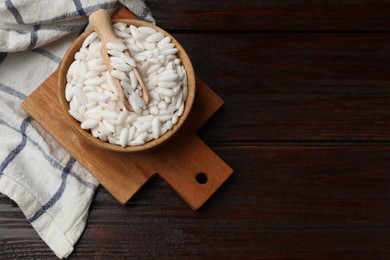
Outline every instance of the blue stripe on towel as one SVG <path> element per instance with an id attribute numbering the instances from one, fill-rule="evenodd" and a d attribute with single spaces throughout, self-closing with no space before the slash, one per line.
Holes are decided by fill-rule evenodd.
<path id="1" fill-rule="evenodd" d="M 40 30 L 50 31 L 54 31 L 71 32 L 78 30 L 84 27 L 85 26 L 84 22 L 83 24 L 60 25 L 54 27 L 46 26 L 45 25 L 40 27 Z M 32 33 L 29 31 L 22 31 L 12 28 L 2 28 L 2 30 L 4 30 L 8 32 L 14 32 L 19 34 L 22 35 Z"/>
<path id="2" fill-rule="evenodd" d="M 66 20 L 70 20 L 72 18 L 79 17 L 80 15 L 77 11 L 73 11 L 75 12 L 72 12 L 61 15 L 51 18 L 44 20 L 42 20 L 31 23 L 33 25 L 41 24 L 42 25 L 47 24 L 51 24 L 58 21 L 66 19 Z M 87 15 L 99 9 L 112 9 L 120 6 L 120 2 L 107 2 L 105 3 L 99 4 L 86 7 L 83 8 Z"/>
<path id="3" fill-rule="evenodd" d="M 22 135 L 22 139 L 18 146 L 9 153 L 8 155 L 0 165 L 0 178 L 4 173 L 4 171 L 6 168 L 12 161 L 23 149 L 26 145 L 27 141 L 26 130 L 28 126 L 32 119 L 29 115 L 28 117 L 24 119 L 22 123 L 20 128 Z"/>
<path id="4" fill-rule="evenodd" d="M 12 88 L 1 83 L 0 84 L 0 91 L 2 91 L 13 96 L 23 100 L 24 99 L 26 98 L 26 95 Z"/>
<path id="5" fill-rule="evenodd" d="M 59 188 L 58 189 L 46 204 L 43 205 L 32 217 L 28 219 L 28 222 L 32 223 L 45 213 L 47 210 L 54 206 L 57 201 L 61 198 L 64 193 L 66 186 L 66 180 L 72 168 L 76 161 L 73 157 L 71 157 L 62 172 L 61 179 L 61 183 Z"/>
<path id="6" fill-rule="evenodd" d="M 29 45 L 28 49 L 33 49 L 35 47 L 38 40 L 38 30 L 40 29 L 40 25 L 38 24 L 39 25 L 34 25 L 33 29 L 31 33 L 30 45 Z"/>
<path id="7" fill-rule="evenodd" d="M 106 2 L 108 3 L 104 3 L 96 5 L 85 7 L 84 10 L 89 14 L 100 9 L 111 9 L 120 5 L 120 3 L 118 2 Z"/>
<path id="8" fill-rule="evenodd" d="M 28 218 L 28 222 L 32 223 L 45 213 L 47 210 L 54 206 L 57 201 L 61 198 L 65 190 L 67 177 L 72 168 L 76 161 L 73 157 L 71 157 L 68 162 L 62 173 L 61 178 L 61 183 L 59 188 L 46 204 L 44 204 L 29 220 Z"/>
<path id="9" fill-rule="evenodd" d="M 141 19 L 145 19 L 150 11 L 150 9 L 146 6 L 143 10 L 139 18 Z"/>
<path id="10" fill-rule="evenodd" d="M 16 9 L 11 0 L 5 0 L 5 4 L 7 9 L 11 12 L 15 19 L 19 24 L 25 24 L 22 17 L 17 9 Z"/>
<path id="11" fill-rule="evenodd" d="M 73 2 L 76 7 L 76 9 L 80 16 L 85 16 L 86 14 L 85 10 L 84 10 L 80 1 L 81 0 L 73 0 Z"/>
<path id="12" fill-rule="evenodd" d="M 38 48 L 30 50 L 31 51 L 42 55 L 59 64 L 61 63 L 61 58 L 46 50 L 41 48 Z"/>
<path id="13" fill-rule="evenodd" d="M 58 162 L 45 152 L 43 148 L 36 142 L 29 137 L 30 136 L 27 136 L 27 140 L 34 146 L 38 149 L 51 166 L 56 169 L 62 171 L 64 170 L 64 167 Z M 83 179 L 78 175 L 72 171 L 68 174 L 73 177 L 78 181 L 84 186 L 88 188 L 93 190 L 97 188 L 98 187 L 94 184 Z M 1 119 L 0 120 L 0 125 L 3 125 L 19 133 L 21 133 L 22 132 L 18 129 L 13 127 L 6 122 Z"/>

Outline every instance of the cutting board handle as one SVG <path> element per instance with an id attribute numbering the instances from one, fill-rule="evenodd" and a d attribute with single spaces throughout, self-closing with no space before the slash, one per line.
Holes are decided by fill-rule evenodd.
<path id="1" fill-rule="evenodd" d="M 207 199 L 217 190 L 228 177 L 232 174 L 233 170 L 206 145 L 196 134 L 191 136 L 185 135 L 180 135 L 177 140 L 174 140 L 173 144 L 169 145 L 162 150 L 161 154 L 166 153 L 160 156 L 169 156 L 165 162 L 169 164 L 162 168 L 163 171 L 158 173 L 187 203 L 191 208 L 195 210 L 202 206 Z"/>

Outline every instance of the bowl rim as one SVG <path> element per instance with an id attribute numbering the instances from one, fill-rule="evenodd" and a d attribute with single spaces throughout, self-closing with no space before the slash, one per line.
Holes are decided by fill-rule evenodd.
<path id="1" fill-rule="evenodd" d="M 185 50 L 177 40 L 170 34 L 161 28 L 151 23 L 135 19 L 116 19 L 111 21 L 114 23 L 122 22 L 128 25 L 134 25 L 138 27 L 143 26 L 151 27 L 157 31 L 162 32 L 167 36 L 171 37 L 172 41 L 179 50 L 177 56 L 181 59 L 182 63 L 186 70 L 187 76 L 187 85 L 188 91 L 183 114 L 179 118 L 178 122 L 169 130 L 163 135 L 142 145 L 136 146 L 128 146 L 124 147 L 106 142 L 94 137 L 89 130 L 85 130 L 80 127 L 80 122 L 73 118 L 69 113 L 69 103 L 65 97 L 66 75 L 70 65 L 74 60 L 74 55 L 80 48 L 85 39 L 90 33 L 94 32 L 93 28 L 86 31 L 77 37 L 68 48 L 66 52 L 59 68 L 58 87 L 59 88 L 58 95 L 61 107 L 65 113 L 68 122 L 82 137 L 95 146 L 117 152 L 131 153 L 136 152 L 148 151 L 156 148 L 172 139 L 173 136 L 181 129 L 189 114 L 192 108 L 194 101 L 196 89 L 195 79 L 195 75 L 191 61 Z"/>

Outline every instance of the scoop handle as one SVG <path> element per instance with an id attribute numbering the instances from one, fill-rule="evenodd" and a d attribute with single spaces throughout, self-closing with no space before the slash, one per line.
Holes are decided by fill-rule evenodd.
<path id="1" fill-rule="evenodd" d="M 117 38 L 117 37 L 114 32 L 112 26 L 111 18 L 107 11 L 103 9 L 101 9 L 92 13 L 89 17 L 89 23 L 92 25 L 102 42 L 105 43 L 112 41 Z"/>
<path id="2" fill-rule="evenodd" d="M 102 9 L 96 11 L 89 16 L 89 22 L 93 27 L 101 40 L 103 44 L 102 51 L 107 52 L 105 45 L 106 43 L 111 42 L 123 44 L 123 41 L 117 37 L 113 30 L 111 18 L 107 11 Z M 149 94 L 147 89 L 137 68 L 132 68 L 138 81 L 141 86 L 142 90 L 142 98 L 147 105 L 149 101 Z M 122 93 L 120 98 L 127 110 L 132 111 L 131 107 L 125 100 Z M 111 71 L 112 69 L 109 59 L 107 55 L 102 55 L 106 65 Z M 127 49 L 126 54 L 129 56 L 131 56 Z M 122 89 L 117 86 L 118 91 Z"/>
<path id="3" fill-rule="evenodd" d="M 100 9 L 90 15 L 89 20 L 90 24 L 91 24 L 98 35 L 102 43 L 102 49 L 101 51 L 103 60 L 109 72 L 113 70 L 110 59 L 108 55 L 106 47 L 105 48 L 106 43 L 110 42 L 123 43 L 119 38 L 117 38 L 112 28 L 112 23 L 110 15 L 108 14 L 106 10 Z M 133 111 L 132 107 L 126 99 L 124 95 L 123 90 L 118 79 L 112 78 L 117 91 L 119 99 L 122 105 L 125 109 L 129 111 Z"/>

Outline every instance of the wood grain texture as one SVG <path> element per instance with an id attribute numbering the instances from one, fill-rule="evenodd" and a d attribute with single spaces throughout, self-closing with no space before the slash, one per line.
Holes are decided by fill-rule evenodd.
<path id="1" fill-rule="evenodd" d="M 390 123 L 390 87 L 390 34 L 322 34 L 300 33 L 251 34 L 247 33 L 225 34 L 174 34 L 187 51 L 192 60 L 196 73 L 213 87 L 216 93 L 220 95 L 227 105 L 210 121 L 200 135 L 207 142 L 254 142 L 335 141 L 389 141 Z"/>
<path id="2" fill-rule="evenodd" d="M 105 258 L 184 258 L 194 259 L 216 257 L 231 259 L 255 258 L 346 259 L 390 258 L 390 226 L 388 222 L 390 215 L 390 178 L 388 171 L 390 164 L 390 151 L 389 147 L 312 146 L 293 147 L 285 146 L 226 146 L 211 148 L 237 170 L 211 199 L 198 212 L 192 212 L 164 181 L 154 178 L 124 207 L 119 205 L 103 187 L 99 189 L 92 205 L 87 227 L 70 259 Z M 0 234 L 7 234 L 2 251 L 4 258 L 15 258 L 25 256 L 50 256 L 48 249 L 30 230 L 22 214 L 6 199 L 0 197 L 0 207 L 4 213 L 0 215 Z"/>
<path id="3" fill-rule="evenodd" d="M 390 150 L 388 145 L 389 121 L 389 34 L 372 32 L 376 30 L 389 30 L 389 1 L 229 1 L 147 1 L 158 25 L 173 32 L 191 57 L 195 71 L 225 102 L 223 108 L 202 128 L 200 135 L 211 147 L 213 151 L 235 169 L 235 173 L 199 211 L 193 213 L 163 180 L 154 177 L 124 208 L 102 187 L 98 190 L 91 209 L 87 227 L 69 259 L 149 258 L 168 259 L 207 259 L 214 257 L 231 259 L 390 259 L 390 253 Z M 38 237 L 14 203 L 0 194 L 0 258 L 48 258 L 55 259 L 54 255 Z M 356 30 L 356 33 L 340 33 L 344 30 Z M 315 33 L 304 30 L 328 30 Z"/>
<path id="4" fill-rule="evenodd" d="M 390 30 L 390 5 L 389 1 L 383 0 L 360 0 L 338 1 L 319 1 L 321 0 L 308 1 L 294 0 L 290 1 L 276 0 L 248 1 L 236 1 L 232 0 L 216 1 L 203 0 L 199 1 L 187 1 L 172 0 L 164 4 L 157 0 L 146 0 L 159 26 L 171 30 L 288 30 Z"/>

